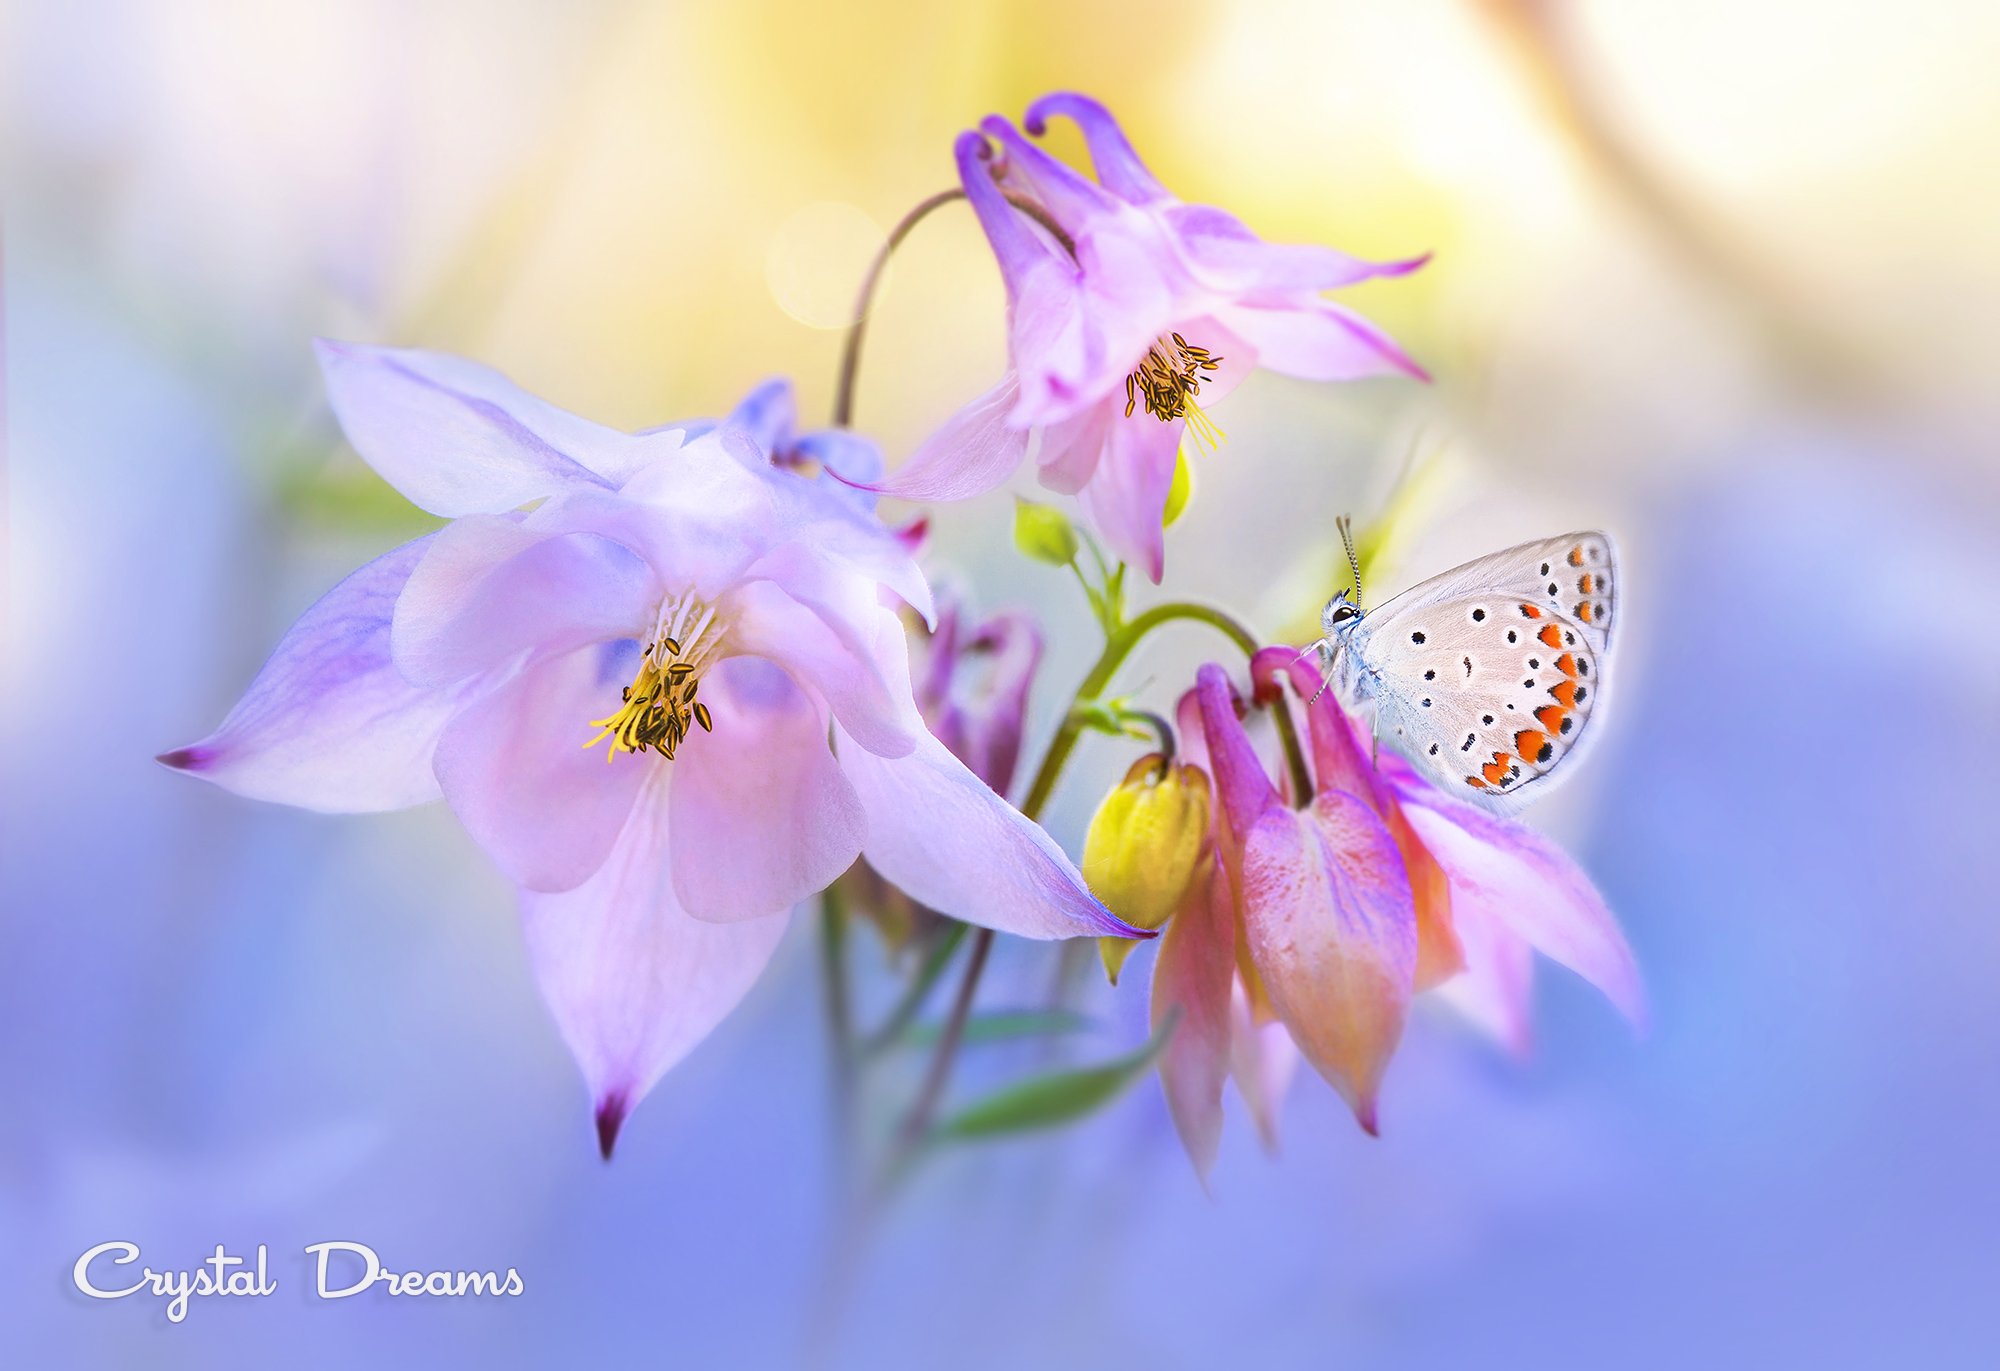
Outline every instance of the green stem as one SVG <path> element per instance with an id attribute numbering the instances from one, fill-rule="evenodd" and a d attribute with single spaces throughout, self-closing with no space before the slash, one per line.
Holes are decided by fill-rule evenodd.
<path id="1" fill-rule="evenodd" d="M 821 893 L 822 969 L 834 1074 L 834 1104 L 837 1128 L 843 1140 L 850 1136 L 854 1109 L 857 1057 L 846 958 L 848 920 L 838 880 Z"/>
<path id="2" fill-rule="evenodd" d="M 873 1056 L 894 1045 L 914 1020 L 970 927 L 954 920 L 941 930 L 923 959 L 914 978 L 884 1021 L 863 1043 L 863 1054 Z"/>
<path id="3" fill-rule="evenodd" d="M 915 1101 L 902 1122 L 885 1176 L 892 1182 L 916 1154 L 930 1130 L 931 1120 L 950 1074 L 995 936 L 991 928 L 978 928 L 974 936 L 970 958 Z"/>
<path id="4" fill-rule="evenodd" d="M 1191 602 L 1168 602 L 1141 613 L 1109 637 L 1101 654 L 1074 694 L 1076 702 L 1101 697 L 1125 659 L 1152 630 L 1174 620 L 1191 620 L 1209 625 L 1229 638 L 1249 658 L 1260 648 L 1257 639 L 1243 624 L 1219 609 Z M 1073 707 L 1059 727 L 1020 809 L 1031 819 L 1038 818 L 1082 732 L 1082 720 Z M 1273 711 L 1298 795 L 1310 794 L 1311 788 L 1303 757 L 1290 719 L 1284 711 Z"/>

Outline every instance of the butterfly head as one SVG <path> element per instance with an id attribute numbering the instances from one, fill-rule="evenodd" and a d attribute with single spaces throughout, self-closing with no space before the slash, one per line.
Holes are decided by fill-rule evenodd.
<path id="1" fill-rule="evenodd" d="M 1362 618 L 1362 611 L 1349 598 L 1347 593 L 1343 591 L 1328 601 L 1322 611 L 1321 620 L 1324 637 L 1323 641 L 1332 644 L 1345 636 Z"/>

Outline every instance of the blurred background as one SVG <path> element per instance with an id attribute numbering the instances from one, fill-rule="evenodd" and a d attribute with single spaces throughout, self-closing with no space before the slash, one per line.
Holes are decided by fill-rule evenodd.
<path id="1" fill-rule="evenodd" d="M 2000 1355 L 2000 923 L 1991 784 L 2000 739 L 2000 643 L 1985 615 L 2000 577 L 2000 8 L 1967 0 L 1887 7 L 1850 0 L 1000 3 L 12 2 L 5 21 L 6 774 L 0 980 L 0 1338 L 13 1365 L 550 1365 L 628 1358 L 675 1366 L 1216 1364 L 1992 1366 Z M 1099 95 L 1178 194 L 1231 208 L 1267 237 L 1437 258 L 1415 277 L 1350 293 L 1439 378 L 1324 388 L 1261 375 L 1216 409 L 1228 435 L 1169 540 L 1167 592 L 1212 597 L 1275 635 L 1319 603 L 1334 577 L 1333 516 L 1379 514 L 1413 450 L 1437 454 L 1391 569 L 1396 587 L 1512 541 L 1588 525 L 1614 530 L 1627 560 L 1616 730 L 1583 777 L 1532 815 L 1582 859 L 1620 915 L 1647 971 L 1658 1023 L 1641 1042 L 1587 986 L 1546 967 L 1535 1055 L 1516 1062 L 1429 1007 L 1414 1022 L 1369 1140 L 1316 1079 L 1295 1084 L 1282 1154 L 1265 1157 L 1235 1102 L 1210 1197 L 1181 1155 L 1152 1080 L 1081 1128 L 940 1159 L 863 1249 L 838 1244 L 814 925 L 802 918 L 748 1002 L 637 1111 L 610 1166 L 596 1158 L 584 1090 L 531 985 L 509 894 L 442 809 L 338 820 L 256 805 L 168 774 L 149 759 L 215 724 L 289 620 L 350 567 L 426 526 L 344 448 L 322 405 L 312 335 L 463 351 L 566 406 L 627 428 L 722 411 L 766 374 L 795 376 L 806 417 L 822 417 L 854 285 L 882 230 L 950 178 L 953 134 L 1063 86 Z M 998 373 L 1003 355 L 999 280 L 968 213 L 927 222 L 895 261 L 862 373 L 858 419 L 895 457 Z M 986 608 L 1031 608 L 1049 628 L 1030 756 L 1096 648 L 1074 584 L 1012 552 L 999 494 L 940 513 L 933 562 Z M 163 1267 L 270 1244 L 277 1297 L 202 1301 L 174 1328 L 151 1299 L 95 1304 L 68 1288 L 77 1254 L 118 1237 Z M 308 1299 L 304 1244 L 367 1241 L 394 1269 L 521 1269 L 518 1300 Z M 1078 1057 L 1117 1052 L 1143 1035 L 1146 950 L 1117 994 L 1093 982 Z M 1056 797 L 1049 826 L 1068 847 L 1132 750 L 1094 739 Z M 1166 701 L 1219 645 L 1193 629 L 1158 641 L 1123 678 Z M 986 1000 L 1031 1002 L 1050 974 L 1047 948 L 1003 947 Z M 877 944 L 862 941 L 864 1004 L 894 993 Z M 885 1101 L 910 1086 L 915 1060 L 886 1068 Z M 967 1078 L 1019 1069 L 997 1048 Z"/>

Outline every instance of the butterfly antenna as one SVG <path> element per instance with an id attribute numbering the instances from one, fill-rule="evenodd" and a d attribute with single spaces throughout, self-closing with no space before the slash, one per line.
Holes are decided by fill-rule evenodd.
<path id="1" fill-rule="evenodd" d="M 1354 596 L 1353 603 L 1358 611 L 1361 604 L 1361 569 L 1351 529 L 1351 518 L 1342 514 L 1337 520 L 1337 524 L 1349 562 L 1354 584 Z"/>

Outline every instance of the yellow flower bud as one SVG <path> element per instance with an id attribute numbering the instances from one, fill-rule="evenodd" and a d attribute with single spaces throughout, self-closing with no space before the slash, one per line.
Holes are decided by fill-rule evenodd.
<path id="1" fill-rule="evenodd" d="M 1140 759 L 1101 804 L 1086 833 L 1082 871 L 1092 891 L 1116 915 L 1134 926 L 1155 930 L 1163 925 L 1181 902 L 1207 838 L 1211 798 L 1209 778 L 1197 766 L 1174 766 L 1157 752 Z M 1104 937 L 1099 943 L 1104 966 L 1113 985 L 1134 940 Z"/>

